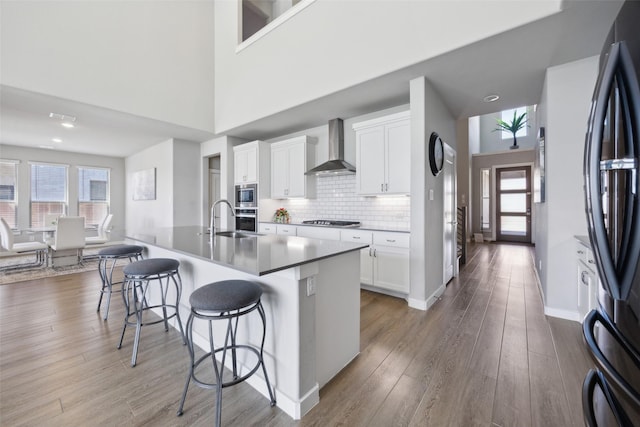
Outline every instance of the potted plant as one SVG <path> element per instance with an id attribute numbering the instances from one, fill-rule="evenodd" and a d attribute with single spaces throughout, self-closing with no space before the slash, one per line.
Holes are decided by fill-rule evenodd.
<path id="1" fill-rule="evenodd" d="M 513 119 L 509 122 L 505 121 L 501 119 L 497 119 L 497 128 L 493 130 L 496 131 L 509 132 L 513 134 L 513 145 L 509 148 L 514 149 L 520 148 L 517 143 L 516 133 L 524 127 L 529 125 L 526 125 L 527 121 L 526 117 L 527 113 L 525 112 L 518 116 L 517 115 L 517 110 L 514 110 Z"/>

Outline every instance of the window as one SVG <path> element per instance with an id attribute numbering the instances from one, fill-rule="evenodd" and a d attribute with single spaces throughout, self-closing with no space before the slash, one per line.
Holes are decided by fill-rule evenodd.
<path id="1" fill-rule="evenodd" d="M 48 214 L 61 215 L 66 214 L 67 200 L 67 166 L 63 165 L 39 164 L 31 164 L 31 227 L 40 227 L 45 226 L 45 216 Z"/>
<path id="2" fill-rule="evenodd" d="M 0 160 L 0 217 L 4 218 L 5 220 L 11 228 L 17 228 L 17 177 L 18 161 Z"/>
<path id="3" fill-rule="evenodd" d="M 78 167 L 78 208 L 79 216 L 85 216 L 85 224 L 90 225 L 98 225 L 109 212 L 109 169 Z"/>
<path id="4" fill-rule="evenodd" d="M 501 112 L 501 119 L 508 123 L 512 123 L 514 116 L 514 110 L 517 117 L 527 112 L 527 107 L 520 107 L 515 109 L 505 110 Z M 516 138 L 521 137 L 527 136 L 527 132 L 528 126 L 526 125 L 516 132 Z M 502 139 L 512 139 L 514 134 L 502 131 Z M 524 118 L 528 120 L 528 115 Z"/>
<path id="5" fill-rule="evenodd" d="M 259 38 L 279 25 L 289 19 L 315 1 L 314 0 L 241 0 L 241 35 L 240 44 L 259 32 L 260 34 L 255 36 L 254 40 Z"/>
<path id="6" fill-rule="evenodd" d="M 490 169 L 480 169 L 481 181 L 481 230 L 491 230 L 490 215 L 490 173 Z"/>

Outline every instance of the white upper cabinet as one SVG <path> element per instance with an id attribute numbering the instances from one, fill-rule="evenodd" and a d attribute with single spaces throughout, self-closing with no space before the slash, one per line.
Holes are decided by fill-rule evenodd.
<path id="1" fill-rule="evenodd" d="M 270 182 L 270 170 L 269 153 L 270 147 L 268 143 L 260 140 L 257 140 L 232 147 L 234 154 L 234 184 L 238 185 L 243 184 L 258 184 L 258 199 L 269 198 Z"/>
<path id="2" fill-rule="evenodd" d="M 365 195 L 398 194 L 410 194 L 410 165 L 411 147 L 409 111 L 407 111 L 354 124 L 353 128 L 356 134 L 356 184 L 358 193 Z"/>
<path id="3" fill-rule="evenodd" d="M 271 144 L 271 198 L 276 199 L 299 198 L 310 198 L 315 197 L 315 176 L 306 176 L 305 172 L 313 167 L 315 158 L 315 148 L 311 140 L 308 136 L 302 136 Z"/>
<path id="4" fill-rule="evenodd" d="M 258 145 L 256 140 L 255 142 L 240 145 L 234 147 L 234 178 L 235 184 L 254 183 L 258 183 Z"/>

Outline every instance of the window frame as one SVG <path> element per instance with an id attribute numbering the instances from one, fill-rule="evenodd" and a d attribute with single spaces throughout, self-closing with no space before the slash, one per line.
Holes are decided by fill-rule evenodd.
<path id="1" fill-rule="evenodd" d="M 13 218 L 9 221 L 10 218 L 5 215 L 2 216 L 7 222 L 12 229 L 18 229 L 18 220 L 19 198 L 19 167 L 20 161 L 16 160 L 0 158 L 0 163 L 9 164 L 13 164 L 14 174 L 13 196 L 12 200 L 0 198 L 0 206 L 4 205 L 5 203 L 8 205 L 13 204 Z M 0 207 L 0 212 L 0 213 L 5 211 L 5 207 Z"/>
<path id="2" fill-rule="evenodd" d="M 516 111 L 516 117 L 526 112 L 529 116 L 529 110 L 527 106 L 523 106 L 515 108 L 501 111 L 501 119 L 507 122 L 511 122 L 513 118 L 513 112 Z M 515 136 L 516 138 L 525 137 L 529 135 L 527 130 L 529 126 L 526 125 L 521 129 L 517 131 Z M 509 139 L 513 139 L 514 135 L 511 133 L 506 131 L 502 131 L 501 134 L 502 140 Z"/>
<path id="3" fill-rule="evenodd" d="M 98 226 L 105 216 L 110 213 L 111 185 L 111 168 L 106 167 L 86 166 L 76 166 L 77 172 L 77 183 L 78 187 L 77 198 L 77 210 L 79 216 L 86 216 L 85 226 Z M 82 170 L 104 171 L 107 175 L 105 201 L 95 200 L 96 201 L 88 200 L 83 200 L 83 193 L 81 190 Z M 106 211 L 97 218 L 88 216 L 83 214 L 84 209 L 81 207 L 85 204 L 94 204 L 98 205 L 102 203 L 99 202 L 105 202 L 101 204 L 106 205 Z M 88 193 L 92 193 L 90 189 Z"/>
<path id="4" fill-rule="evenodd" d="M 49 162 L 29 162 L 29 177 L 30 181 L 29 198 L 29 217 L 30 227 L 46 226 L 43 221 L 38 220 L 34 222 L 34 214 L 33 203 L 34 205 L 33 195 L 34 187 L 33 176 L 33 167 L 38 166 L 46 166 L 60 168 L 64 168 L 65 174 L 64 182 L 65 186 L 64 193 L 64 201 L 53 200 L 49 201 L 44 201 L 36 200 L 35 202 L 48 203 L 58 203 L 62 205 L 62 212 L 53 212 L 49 211 L 46 213 L 65 215 L 67 215 L 69 210 L 69 165 Z"/>

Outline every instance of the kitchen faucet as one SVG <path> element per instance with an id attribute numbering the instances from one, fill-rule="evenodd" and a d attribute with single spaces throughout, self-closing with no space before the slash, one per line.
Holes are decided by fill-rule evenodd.
<path id="1" fill-rule="evenodd" d="M 233 207 L 228 200 L 224 199 L 219 199 L 212 204 L 211 209 L 210 231 L 211 240 L 215 234 L 215 214 L 214 210 L 217 205 L 221 203 L 225 203 L 229 208 L 231 210 L 232 216 L 235 216 L 235 211 Z"/>

